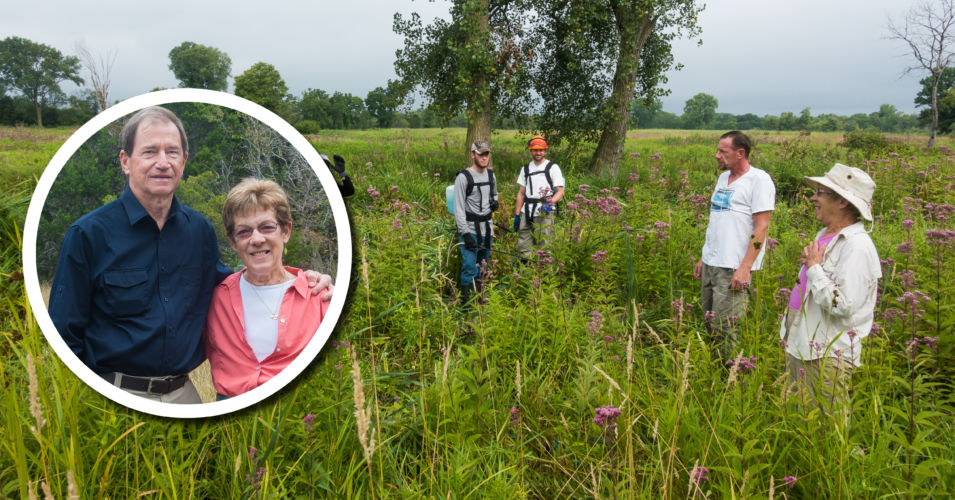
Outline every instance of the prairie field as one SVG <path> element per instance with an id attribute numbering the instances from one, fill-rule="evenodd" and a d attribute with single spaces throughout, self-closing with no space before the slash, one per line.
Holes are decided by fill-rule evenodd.
<path id="1" fill-rule="evenodd" d="M 749 161 L 772 175 L 778 190 L 764 269 L 754 274 L 749 313 L 741 321 L 739 350 L 754 368 L 729 368 L 716 361 L 707 335 L 693 268 L 702 248 L 710 197 L 717 174 L 714 153 L 720 131 L 631 131 L 618 174 L 592 175 L 585 166 L 594 145 L 552 148 L 548 158 L 562 165 L 568 191 L 551 245 L 524 265 L 514 257 L 516 238 L 509 230 L 519 167 L 528 161 L 526 135 L 498 130 L 492 141 L 502 209 L 496 212 L 494 249 L 480 306 L 464 312 L 457 302 L 459 255 L 453 221 L 445 206 L 445 188 L 466 164 L 463 129 L 329 131 L 307 137 L 321 153 L 343 155 L 358 192 L 346 201 L 352 226 L 353 268 L 344 311 L 331 340 L 306 372 L 276 395 L 239 413 L 200 420 L 167 419 L 123 408 L 88 388 L 54 355 L 38 327 L 25 294 L 20 253 L 24 219 L 35 181 L 71 129 L 0 128 L 0 357 L 0 497 L 9 498 L 462 498 L 947 498 L 955 491 L 955 260 L 955 147 L 947 136 L 927 150 L 924 137 L 870 138 L 846 144 L 841 134 L 792 134 L 751 131 L 757 145 Z M 872 237 L 883 263 L 874 330 L 863 340 L 863 362 L 851 380 L 851 418 L 847 426 L 819 410 L 804 411 L 788 395 L 778 321 L 799 271 L 798 254 L 818 229 L 802 176 L 823 174 L 837 161 L 867 170 L 877 183 Z"/>

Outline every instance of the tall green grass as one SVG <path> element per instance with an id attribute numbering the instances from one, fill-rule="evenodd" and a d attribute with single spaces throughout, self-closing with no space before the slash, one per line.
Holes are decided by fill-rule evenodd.
<path id="1" fill-rule="evenodd" d="M 456 302 L 456 241 L 443 190 L 465 164 L 463 130 L 332 132 L 309 137 L 320 151 L 344 155 L 359 193 L 347 201 L 353 226 L 354 274 L 345 313 L 332 342 L 298 380 L 268 400 L 236 414 L 199 421 L 178 421 L 148 416 L 120 407 L 86 387 L 49 350 L 32 317 L 21 285 L 8 280 L 19 268 L 19 254 L 3 254 L 3 323 L 0 493 L 3 497 L 40 495 L 44 484 L 55 497 L 168 498 L 406 498 L 605 498 L 796 497 L 811 498 L 944 497 L 955 489 L 952 379 L 953 276 L 950 246 L 930 245 L 925 230 L 953 228 L 935 206 L 952 204 L 953 168 L 946 150 L 911 147 L 904 155 L 864 157 L 837 146 L 839 139 L 758 134 L 753 163 L 773 174 L 781 193 L 769 234 L 778 242 L 755 277 L 751 311 L 741 328 L 741 352 L 756 358 L 754 371 L 729 370 L 717 363 L 705 336 L 692 267 L 701 247 L 714 175 L 716 132 L 631 138 L 617 179 L 587 175 L 585 159 L 555 147 L 549 156 L 564 167 L 568 196 L 554 242 L 542 262 L 522 265 L 506 254 L 493 253 L 485 304 L 464 315 Z M 878 183 L 874 240 L 885 264 L 878 309 L 881 332 L 865 339 L 863 365 L 853 377 L 851 424 L 845 428 L 818 411 L 803 413 L 787 396 L 782 352 L 778 344 L 779 291 L 795 282 L 799 251 L 818 227 L 799 180 L 826 171 L 836 160 L 868 170 Z M 512 182 L 526 157 L 525 138 L 506 131 L 495 135 L 493 160 L 503 196 L 496 222 L 507 228 L 516 192 Z M 29 181 L 4 188 L 18 194 L 3 203 L 12 223 L 1 222 L 5 248 L 18 248 Z M 359 441 L 356 421 L 355 380 L 360 380 L 374 446 Z M 917 289 L 932 297 L 912 310 L 896 300 Z M 621 411 L 613 423 L 595 424 L 596 409 L 610 405 Z M 493 248 L 513 253 L 515 236 L 499 230 Z M 620 203 L 620 214 L 605 213 L 595 201 L 612 196 Z M 934 349 L 924 337 L 939 337 Z"/>

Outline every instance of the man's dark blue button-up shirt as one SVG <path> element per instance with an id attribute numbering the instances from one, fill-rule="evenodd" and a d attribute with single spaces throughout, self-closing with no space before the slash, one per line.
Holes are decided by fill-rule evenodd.
<path id="1" fill-rule="evenodd" d="M 188 373 L 205 359 L 201 336 L 214 286 L 232 272 L 221 263 L 216 237 L 210 222 L 196 211 L 182 205 L 174 198 L 162 231 L 127 187 L 120 198 L 83 216 L 72 225 L 63 241 L 50 296 L 49 312 L 58 331 L 75 354 L 96 373 L 118 372 L 139 376 L 162 376 Z"/>

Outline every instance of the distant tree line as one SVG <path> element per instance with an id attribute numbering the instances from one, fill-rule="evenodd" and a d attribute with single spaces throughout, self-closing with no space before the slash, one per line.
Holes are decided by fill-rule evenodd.
<path id="1" fill-rule="evenodd" d="M 332 129 L 466 127 L 468 118 L 464 112 L 449 115 L 431 106 L 411 110 L 403 102 L 408 93 L 395 82 L 371 90 L 364 98 L 343 92 L 310 88 L 298 95 L 291 94 L 277 69 L 269 63 L 258 62 L 234 78 L 234 93 L 251 100 L 275 112 L 306 134 Z M 65 80 L 82 84 L 79 58 L 61 53 L 51 47 L 18 37 L 9 37 L 0 41 L 0 125 L 16 125 L 68 126 L 81 124 L 99 112 L 106 95 L 91 88 L 82 88 L 73 95 L 66 96 L 58 85 Z M 861 130 L 888 133 L 923 131 L 931 124 L 931 94 L 933 82 L 928 76 L 914 102 L 922 109 L 920 114 L 906 114 L 889 104 L 884 104 L 876 111 L 843 116 L 829 113 L 813 115 L 808 107 L 797 113 L 788 111 L 777 115 L 734 114 L 718 112 L 718 100 L 709 94 L 700 93 L 687 100 L 682 115 L 662 110 L 662 102 L 656 94 L 649 102 L 637 98 L 631 108 L 629 127 L 634 128 L 808 131 L 828 132 Z M 228 91 L 232 61 L 227 54 L 215 48 L 186 41 L 171 50 L 169 69 L 179 81 L 179 86 Z M 940 132 L 949 133 L 955 120 L 955 68 L 947 67 L 942 75 L 939 93 Z M 534 112 L 520 116 L 500 115 L 493 118 L 493 128 L 532 129 L 535 118 Z"/>

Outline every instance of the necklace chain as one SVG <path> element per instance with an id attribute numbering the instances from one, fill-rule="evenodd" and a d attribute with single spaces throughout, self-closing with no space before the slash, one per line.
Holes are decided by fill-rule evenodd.
<path id="1" fill-rule="evenodd" d="M 262 298 L 257 289 L 259 285 L 255 285 L 250 282 L 249 283 L 254 293 L 258 299 L 266 308 L 270 314 L 270 319 L 274 320 L 278 320 L 278 311 L 281 305 L 282 300 L 284 297 L 284 293 L 280 295 L 279 300 L 275 308 L 269 306 L 267 302 Z M 265 286 L 270 286 L 268 285 L 262 285 Z M 286 275 L 288 274 L 286 270 Z"/>

